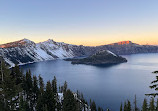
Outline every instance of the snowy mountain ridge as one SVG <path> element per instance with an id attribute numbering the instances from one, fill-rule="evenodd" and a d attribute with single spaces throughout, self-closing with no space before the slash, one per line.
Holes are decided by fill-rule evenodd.
<path id="1" fill-rule="evenodd" d="M 68 47 L 73 46 L 68 44 L 57 42 L 56 42 L 50 39 L 46 41 L 38 43 L 34 43 L 34 42 L 27 39 L 23 39 L 21 40 L 5 44 L 0 45 L 0 56 L 2 56 L 5 61 L 8 65 L 13 66 L 16 64 L 18 64 L 20 65 L 29 63 L 42 61 L 46 60 L 61 59 L 74 57 L 72 50 Z"/>

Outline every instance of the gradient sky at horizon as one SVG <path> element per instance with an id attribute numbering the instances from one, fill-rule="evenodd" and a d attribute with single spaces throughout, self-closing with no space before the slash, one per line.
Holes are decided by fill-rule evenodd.
<path id="1" fill-rule="evenodd" d="M 0 44 L 1 44 L 26 38 L 31 40 L 37 42 L 43 41 L 49 39 L 53 39 L 57 41 L 80 45 L 80 44 L 92 46 L 106 44 L 120 41 L 129 40 L 141 44 L 158 44 L 158 0 L 0 0 Z"/>

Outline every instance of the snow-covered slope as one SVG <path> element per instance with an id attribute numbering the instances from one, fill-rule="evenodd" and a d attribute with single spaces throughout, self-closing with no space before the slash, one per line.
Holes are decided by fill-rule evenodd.
<path id="1" fill-rule="evenodd" d="M 24 64 L 34 62 L 42 61 L 46 60 L 61 59 L 74 57 L 74 55 L 72 51 L 69 47 L 71 45 L 63 43 L 59 43 L 52 40 L 50 40 L 43 42 L 37 43 L 37 44 L 27 39 L 23 39 L 23 40 L 18 41 L 5 44 L 1 45 L 0 46 L 0 56 L 2 56 L 6 63 L 10 65 L 10 66 L 14 66 L 16 64 Z"/>
<path id="2" fill-rule="evenodd" d="M 63 43 L 52 41 L 54 40 L 49 39 L 48 41 L 42 42 L 37 44 L 37 46 L 38 48 L 43 50 L 49 54 L 49 55 L 54 57 L 55 58 L 62 58 L 73 57 L 74 56 L 72 50 L 70 48 L 71 45 Z"/>

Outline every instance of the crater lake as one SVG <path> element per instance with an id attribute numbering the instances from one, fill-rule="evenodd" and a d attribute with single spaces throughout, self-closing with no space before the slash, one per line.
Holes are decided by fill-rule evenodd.
<path id="1" fill-rule="evenodd" d="M 118 111 L 120 107 L 121 101 L 123 104 L 126 99 L 131 101 L 133 106 L 134 98 L 135 94 L 137 97 L 138 107 L 142 107 L 143 100 L 145 97 L 148 99 L 150 98 L 144 95 L 153 91 L 149 88 L 151 81 L 155 79 L 155 75 L 151 73 L 154 72 L 152 71 L 158 70 L 158 54 L 154 53 L 150 53 L 152 54 L 142 54 L 126 55 L 122 56 L 125 57 L 128 61 L 129 62 L 106 67 L 100 67 L 88 65 L 72 65 L 70 61 L 58 60 L 53 60 L 34 63 L 21 66 L 24 72 L 25 72 L 30 69 L 32 73 L 32 74 L 37 76 L 40 74 L 43 78 L 45 82 L 49 80 L 52 80 L 55 75 L 57 79 L 58 85 L 62 86 L 66 80 L 68 84 L 68 88 L 75 92 L 78 90 L 83 93 L 85 99 L 89 102 L 90 98 L 96 102 L 97 106 L 101 106 L 105 109 L 109 108 L 113 111 Z"/>

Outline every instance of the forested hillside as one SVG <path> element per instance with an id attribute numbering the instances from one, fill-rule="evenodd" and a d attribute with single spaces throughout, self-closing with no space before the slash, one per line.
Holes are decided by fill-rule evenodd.
<path id="1" fill-rule="evenodd" d="M 5 65 L 3 61 L 1 61 L 0 66 L 0 111 L 82 111 L 97 111 L 96 105 L 94 101 L 90 101 L 90 105 L 87 103 L 83 96 L 83 94 L 78 91 L 75 93 L 68 89 L 66 80 L 62 87 L 61 86 L 57 87 L 57 81 L 56 77 L 52 78 L 52 81 L 48 81 L 45 85 L 43 79 L 41 76 L 37 77 L 35 75 L 31 75 L 31 71 L 29 69 L 24 75 L 21 69 L 17 65 L 11 69 L 8 69 L 6 65 Z M 102 111 L 102 107 L 101 109 L 99 106 L 98 111 Z"/>

